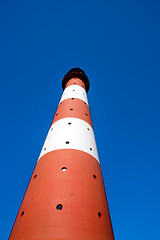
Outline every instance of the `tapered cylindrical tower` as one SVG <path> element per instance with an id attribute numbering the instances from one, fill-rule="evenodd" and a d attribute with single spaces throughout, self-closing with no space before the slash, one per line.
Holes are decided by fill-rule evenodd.
<path id="1" fill-rule="evenodd" d="M 64 91 L 50 128 L 39 158 L 30 181 L 10 235 L 9 240 L 113 240 L 114 238 L 102 175 L 96 145 L 89 107 L 86 94 L 89 89 L 89 80 L 85 73 L 80 68 L 72 68 L 65 76 L 62 83 L 62 87 Z"/>

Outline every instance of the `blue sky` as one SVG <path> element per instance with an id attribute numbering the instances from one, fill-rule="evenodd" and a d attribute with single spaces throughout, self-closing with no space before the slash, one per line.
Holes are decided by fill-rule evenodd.
<path id="1" fill-rule="evenodd" d="M 27 186 L 45 139 L 48 130 L 62 93 L 61 83 L 64 75 L 72 67 L 81 67 L 89 77 L 91 86 L 88 95 L 92 118 L 103 175 L 109 204 L 115 239 L 120 240 L 150 239 L 160 240 L 159 220 L 160 210 L 160 193 L 159 189 L 160 177 L 160 113 L 159 109 L 160 101 L 159 91 L 160 83 L 160 28 L 159 1 L 123 1 L 92 1 L 88 0 L 74 1 L 70 0 L 64 1 L 29 1 L 2 1 L 0 3 L 0 79 L 1 83 L 0 96 L 1 119 L 0 117 L 1 148 L 0 189 L 1 189 L 0 208 L 1 216 L 0 239 L 7 240 Z"/>

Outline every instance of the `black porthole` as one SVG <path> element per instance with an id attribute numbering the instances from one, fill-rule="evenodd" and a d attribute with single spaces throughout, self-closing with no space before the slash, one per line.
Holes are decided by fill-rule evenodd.
<path id="1" fill-rule="evenodd" d="M 86 129 L 89 131 L 89 128 Z"/>
<path id="2" fill-rule="evenodd" d="M 67 168 L 66 167 L 62 167 L 61 170 L 62 172 L 63 170 L 63 172 L 67 170 Z"/>
<path id="3" fill-rule="evenodd" d="M 24 214 L 24 211 L 21 212 L 21 218 Z"/>
<path id="4" fill-rule="evenodd" d="M 74 100 L 74 98 L 70 98 L 73 100 Z"/>
<path id="5" fill-rule="evenodd" d="M 62 204 L 58 204 L 56 207 L 57 210 L 62 210 L 63 207 Z"/>
<path id="6" fill-rule="evenodd" d="M 90 151 L 92 151 L 92 148 L 90 148 Z"/>
<path id="7" fill-rule="evenodd" d="M 71 122 L 69 122 L 68 125 L 71 125 Z"/>
<path id="8" fill-rule="evenodd" d="M 74 108 L 69 109 L 72 111 L 73 109 Z"/>
<path id="9" fill-rule="evenodd" d="M 34 180 L 37 176 L 37 175 L 36 173 L 34 176 Z"/>
<path id="10" fill-rule="evenodd" d="M 98 212 L 98 217 L 101 218 L 102 218 L 102 216 L 101 212 Z"/>
<path id="11" fill-rule="evenodd" d="M 87 115 L 89 114 L 85 113 L 86 116 L 89 116 Z"/>
<path id="12" fill-rule="evenodd" d="M 93 173 L 93 178 L 96 179 L 96 175 L 94 174 Z"/>
<path id="13" fill-rule="evenodd" d="M 66 144 L 69 144 L 69 141 L 66 141 Z"/>

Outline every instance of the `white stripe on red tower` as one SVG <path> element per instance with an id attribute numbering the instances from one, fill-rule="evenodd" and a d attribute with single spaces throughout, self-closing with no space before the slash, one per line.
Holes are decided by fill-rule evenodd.
<path id="1" fill-rule="evenodd" d="M 87 93 L 89 89 L 89 80 L 85 73 L 80 68 L 73 68 L 65 76 L 62 83 L 62 87 L 64 91 L 43 147 L 23 200 L 16 218 L 9 240 L 66 240 L 114 240 L 112 226 L 103 181 L 97 150 L 87 98 Z"/>

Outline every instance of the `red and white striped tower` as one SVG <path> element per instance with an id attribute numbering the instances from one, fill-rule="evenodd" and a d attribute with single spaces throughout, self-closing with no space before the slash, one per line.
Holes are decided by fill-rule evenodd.
<path id="1" fill-rule="evenodd" d="M 86 93 L 89 89 L 89 80 L 85 73 L 80 68 L 73 68 L 65 76 L 62 83 L 62 87 L 64 91 L 43 147 L 20 208 L 10 235 L 9 240 L 113 240 L 114 238 L 102 175 L 98 155 Z"/>

